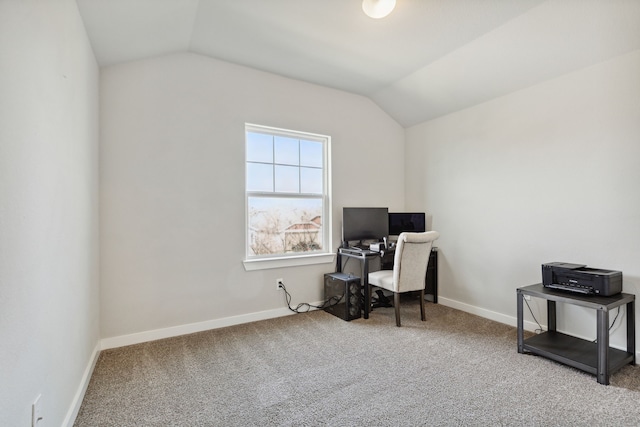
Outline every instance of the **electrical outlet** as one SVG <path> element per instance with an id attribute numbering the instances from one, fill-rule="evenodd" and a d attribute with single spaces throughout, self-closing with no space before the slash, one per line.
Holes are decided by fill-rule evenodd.
<path id="1" fill-rule="evenodd" d="M 276 281 L 277 290 L 283 289 L 284 285 L 283 279 L 281 278 L 277 278 Z"/>
<path id="2" fill-rule="evenodd" d="M 38 395 L 38 396 L 35 400 L 32 405 L 32 427 L 37 427 L 43 419 L 42 410 L 42 402 L 41 395 Z"/>

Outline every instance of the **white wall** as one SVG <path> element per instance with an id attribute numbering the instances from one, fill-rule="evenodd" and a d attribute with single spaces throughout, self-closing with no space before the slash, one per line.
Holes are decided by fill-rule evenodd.
<path id="1" fill-rule="evenodd" d="M 406 132 L 407 209 L 425 209 L 433 215 L 433 228 L 440 231 L 440 293 L 443 303 L 515 324 L 517 287 L 541 282 L 541 263 L 556 261 L 583 263 L 592 267 L 622 270 L 624 277 L 624 292 L 637 294 L 640 289 L 640 167 L 640 50 L 480 105 L 409 128 Z M 595 339 L 595 313 L 586 309 L 560 307 L 558 328 Z M 626 348 L 625 329 L 624 325 L 614 333 L 612 344 Z M 545 304 L 541 301 L 532 304 L 539 321 L 546 323 Z"/>
<path id="2" fill-rule="evenodd" d="M 99 338 L 98 247 L 98 69 L 74 1 L 8 0 L 0 3 L 0 426 L 31 426 L 31 403 L 41 393 L 44 419 L 40 425 L 59 426 L 73 419 L 84 378 L 93 361 Z"/>
<path id="3" fill-rule="evenodd" d="M 332 139 L 333 203 L 333 247 L 338 247 L 342 206 L 388 206 L 399 210 L 404 205 L 404 130 L 368 99 L 192 54 L 177 54 L 104 68 L 101 73 L 101 293 L 102 333 L 107 347 L 287 313 L 282 292 L 276 290 L 275 279 L 282 276 L 295 304 L 322 300 L 322 274 L 334 270 L 334 264 L 245 272 L 242 262 L 244 255 L 244 122 L 330 135 Z"/>

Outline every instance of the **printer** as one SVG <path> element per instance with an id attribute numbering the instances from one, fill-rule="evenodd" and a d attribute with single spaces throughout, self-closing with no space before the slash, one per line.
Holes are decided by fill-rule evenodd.
<path id="1" fill-rule="evenodd" d="M 543 286 L 547 288 L 563 290 L 577 293 L 590 295 L 611 296 L 622 292 L 622 272 L 618 271 L 590 268 L 583 264 L 575 264 L 560 262 L 552 262 L 550 263 L 542 264 L 542 272 Z"/>

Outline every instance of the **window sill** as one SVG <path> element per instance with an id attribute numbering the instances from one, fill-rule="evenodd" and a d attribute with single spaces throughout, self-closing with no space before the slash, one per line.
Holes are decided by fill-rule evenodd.
<path id="1" fill-rule="evenodd" d="M 329 263 L 333 263 L 336 255 L 332 253 L 328 254 L 324 253 L 322 254 L 305 255 L 263 259 L 252 259 L 243 261 L 244 267 L 246 271 L 251 271 L 269 269 L 278 268 L 299 266 L 319 264 Z"/>

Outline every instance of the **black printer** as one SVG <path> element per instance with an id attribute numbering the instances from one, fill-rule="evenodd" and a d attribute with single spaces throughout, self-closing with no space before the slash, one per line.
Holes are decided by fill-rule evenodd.
<path id="1" fill-rule="evenodd" d="M 542 264 L 542 270 L 543 286 L 547 288 L 563 290 L 590 295 L 611 296 L 622 292 L 622 272 L 618 271 L 590 268 L 583 264 L 575 264 L 560 262 L 553 262 L 551 263 Z"/>

